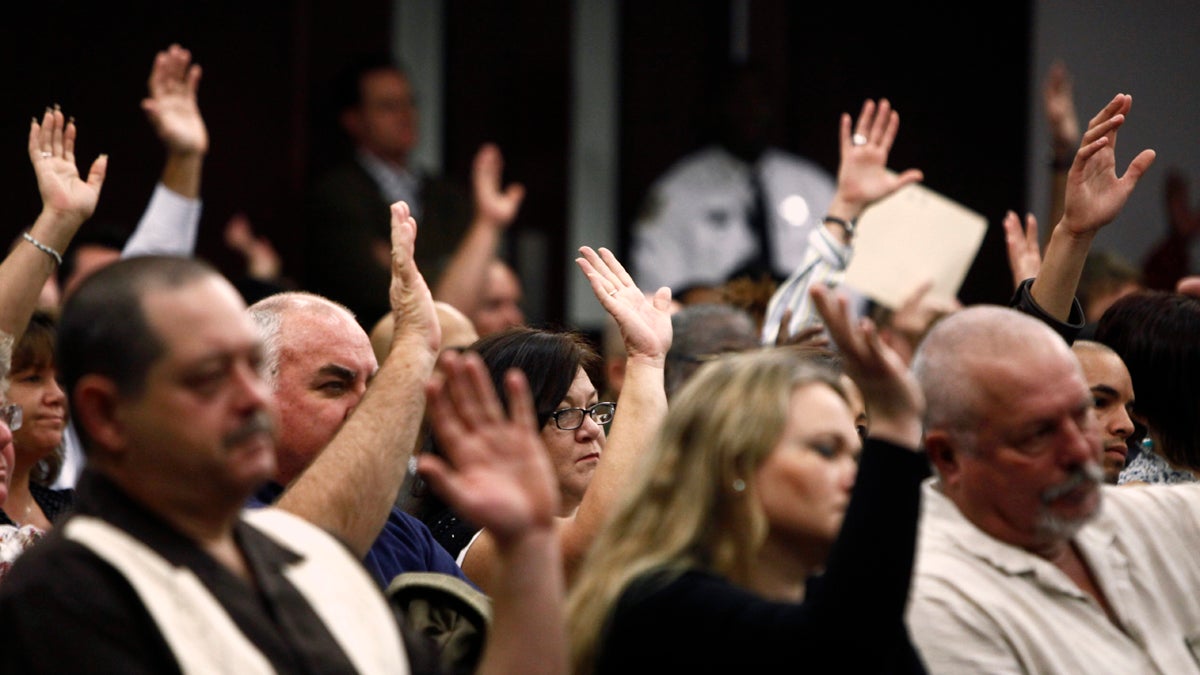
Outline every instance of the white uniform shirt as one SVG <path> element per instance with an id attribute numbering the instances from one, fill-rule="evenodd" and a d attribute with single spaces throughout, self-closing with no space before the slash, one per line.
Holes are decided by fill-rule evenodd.
<path id="1" fill-rule="evenodd" d="M 676 290 L 698 285 L 717 286 L 758 252 L 758 240 L 745 216 L 754 198 L 750 180 L 752 166 L 715 145 L 682 159 L 654 184 L 635 229 L 631 255 L 635 282 L 649 293 L 664 285 Z M 835 182 L 827 172 L 809 160 L 775 149 L 765 151 L 757 164 L 767 204 L 767 225 L 773 247 L 772 266 L 779 277 L 786 277 L 802 263 L 812 229 L 819 227 L 835 191 Z"/>

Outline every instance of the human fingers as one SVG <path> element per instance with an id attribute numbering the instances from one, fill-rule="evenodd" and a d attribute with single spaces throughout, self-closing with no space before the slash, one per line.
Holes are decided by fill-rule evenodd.
<path id="1" fill-rule="evenodd" d="M 73 117 L 67 119 L 63 140 L 64 158 L 73 165 L 76 163 L 74 152 L 77 133 L 75 122 Z"/>
<path id="2" fill-rule="evenodd" d="M 869 139 L 872 144 L 879 145 L 883 142 L 892 113 L 891 105 L 889 100 L 885 98 L 880 100 L 876 113 L 873 117 Z"/>
<path id="3" fill-rule="evenodd" d="M 63 157 L 63 139 L 65 124 L 63 114 L 59 105 L 55 104 L 54 108 L 51 114 L 54 120 L 51 136 L 51 151 L 55 157 Z"/>
<path id="4" fill-rule="evenodd" d="M 856 136 L 860 135 L 866 138 L 870 130 L 874 115 L 875 107 L 875 102 L 871 99 L 865 99 L 856 122 L 854 132 Z"/>
<path id="5" fill-rule="evenodd" d="M 590 267 L 590 272 L 585 269 L 585 273 L 589 273 L 589 279 L 594 275 L 602 282 L 601 287 L 598 291 L 606 295 L 615 295 L 622 287 L 617 276 L 597 252 L 590 247 L 584 246 L 579 249 L 583 257 Z"/>
<path id="6" fill-rule="evenodd" d="M 622 264 L 608 248 L 602 247 L 598 250 L 601 258 L 606 264 L 621 284 L 621 285 L 636 288 L 636 285 L 631 276 Z"/>
<path id="7" fill-rule="evenodd" d="M 100 154 L 91 166 L 86 181 L 98 194 L 102 186 L 106 176 L 108 161 L 108 154 Z"/>
<path id="8" fill-rule="evenodd" d="M 1152 149 L 1146 149 L 1137 155 L 1130 163 L 1124 174 L 1120 179 L 1122 183 L 1128 182 L 1132 183 L 1129 187 L 1130 190 L 1150 167 L 1153 163 L 1156 157 L 1156 152 Z"/>
<path id="9" fill-rule="evenodd" d="M 1127 97 L 1123 94 L 1119 93 L 1089 121 L 1088 128 L 1090 129 L 1123 112 L 1126 108 L 1128 104 Z"/>
<path id="10" fill-rule="evenodd" d="M 504 383 L 506 388 L 509 405 L 509 416 L 512 421 L 524 427 L 529 431 L 536 433 L 536 412 L 528 383 L 524 373 L 517 369 L 511 369 L 505 374 Z"/>
<path id="11" fill-rule="evenodd" d="M 899 124 L 900 122 L 898 112 L 893 109 L 888 116 L 887 125 L 880 140 L 880 144 L 885 151 L 890 151 L 898 131 Z"/>

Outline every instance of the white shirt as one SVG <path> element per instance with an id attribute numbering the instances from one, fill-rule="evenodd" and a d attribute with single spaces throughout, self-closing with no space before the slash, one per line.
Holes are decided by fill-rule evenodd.
<path id="1" fill-rule="evenodd" d="M 925 484 L 913 590 L 908 613 L 909 631 L 931 673 L 1121 673 L 1200 673 L 1200 490 L 1200 486 L 1104 487 L 1102 512 L 1073 539 L 1122 627 L 1111 622 L 1102 607 L 1049 561 L 992 538 L 966 520 L 951 501 L 929 482 Z"/>
<path id="2" fill-rule="evenodd" d="M 745 216 L 753 198 L 750 173 L 754 167 L 715 145 L 682 159 L 654 184 L 633 231 L 632 259 L 635 282 L 649 293 L 664 285 L 676 290 L 697 285 L 718 286 L 758 251 L 758 240 Z M 836 188 L 831 175 L 809 160 L 775 149 L 768 149 L 756 164 L 767 203 L 767 224 L 773 248 L 771 264 L 780 278 L 789 274 L 800 265 L 808 245 L 808 234 L 821 223 Z"/>

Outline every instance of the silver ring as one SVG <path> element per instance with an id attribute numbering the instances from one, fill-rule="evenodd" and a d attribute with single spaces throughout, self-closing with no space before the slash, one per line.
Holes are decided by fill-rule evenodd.
<path id="1" fill-rule="evenodd" d="M 855 133 L 852 137 L 852 146 L 861 146 L 867 144 L 868 138 L 864 135 L 860 133 Z"/>
<path id="2" fill-rule="evenodd" d="M 41 158 L 48 158 L 53 156 L 53 153 L 45 151 L 42 151 L 40 154 Z"/>

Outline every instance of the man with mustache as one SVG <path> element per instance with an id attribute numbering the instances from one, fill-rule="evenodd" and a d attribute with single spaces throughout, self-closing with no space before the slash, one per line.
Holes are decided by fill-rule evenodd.
<path id="1" fill-rule="evenodd" d="M 89 462 L 79 482 L 75 515 L 17 561 L 0 593 L 0 615 L 6 628 L 0 642 L 0 670 L 7 672 L 301 672 L 379 671 L 405 667 L 404 649 L 388 606 L 356 559 L 337 540 L 297 516 L 273 508 L 242 515 L 245 499 L 274 472 L 274 413 L 269 390 L 260 375 L 261 345 L 236 289 L 207 264 L 183 258 L 143 257 L 117 262 L 95 273 L 74 292 L 64 308 L 59 331 L 59 367 Z M 70 648 L 46 649 L 45 637 L 52 634 Z"/>
<path id="2" fill-rule="evenodd" d="M 1064 340 L 1042 322 L 1010 309 L 980 306 L 961 311 L 938 324 L 921 345 L 913 365 L 928 402 L 925 444 L 936 474 L 925 489 L 909 627 L 929 670 L 935 673 L 1200 672 L 1200 568 L 1193 562 L 1200 553 L 1200 487 L 1128 488 L 1102 486 L 1103 446 L 1093 398 L 1079 364 Z"/>

